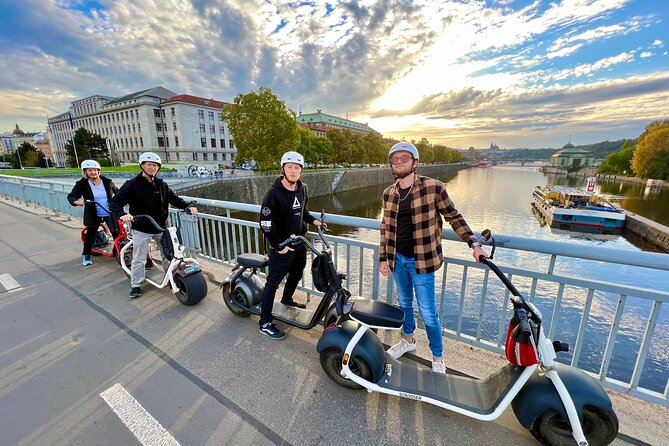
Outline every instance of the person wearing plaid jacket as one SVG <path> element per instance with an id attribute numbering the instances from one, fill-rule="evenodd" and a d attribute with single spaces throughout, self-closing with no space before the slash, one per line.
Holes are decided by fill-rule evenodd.
<path id="1" fill-rule="evenodd" d="M 388 353 L 395 358 L 416 350 L 416 342 L 413 335 L 416 327 L 413 309 L 414 292 L 426 330 L 430 349 L 433 355 L 432 370 L 437 373 L 446 373 L 442 357 L 442 338 L 440 321 L 435 302 L 435 272 L 443 265 L 442 240 L 443 216 L 459 237 L 473 249 L 473 255 L 478 263 L 481 255 L 486 255 L 476 237 L 456 208 L 442 182 L 416 173 L 419 157 L 418 150 L 413 144 L 403 142 L 393 145 L 389 152 L 389 164 L 397 181 L 383 192 L 383 214 L 380 232 L 379 272 L 386 277 L 391 270 L 397 287 L 400 307 L 404 312 L 402 332 L 403 337 L 399 343 L 388 349 Z"/>

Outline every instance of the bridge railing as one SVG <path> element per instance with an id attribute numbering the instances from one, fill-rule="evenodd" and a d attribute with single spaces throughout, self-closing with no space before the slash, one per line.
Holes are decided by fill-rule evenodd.
<path id="1" fill-rule="evenodd" d="M 550 338 L 558 336 L 572 345 L 572 352 L 557 359 L 580 368 L 599 379 L 602 385 L 669 407 L 669 368 L 666 361 L 669 341 L 668 305 L 669 291 L 630 284 L 630 277 L 646 274 L 669 278 L 669 255 L 496 235 L 497 252 L 496 261 L 524 296 L 537 305 L 543 314 L 544 327 Z M 495 352 L 503 353 L 506 328 L 512 312 L 508 304 L 508 292 L 486 268 L 474 262 L 465 246 L 450 229 L 444 229 L 444 265 L 437 273 L 435 290 L 444 336 Z M 261 206 L 189 197 L 183 198 L 198 200 L 198 206 L 208 206 L 219 215 L 202 213 L 184 227 L 184 241 L 190 251 L 211 261 L 231 266 L 236 256 L 243 253 L 263 252 L 258 222 L 234 217 L 233 212 L 241 211 L 258 214 Z M 326 223 L 359 232 L 357 238 L 328 235 L 338 270 L 347 274 L 346 285 L 355 295 L 397 303 L 392 275 L 388 279 L 378 274 L 378 220 L 330 214 L 326 218 Z M 18 180 L 0 175 L 0 194 L 27 202 L 66 215 L 81 217 L 82 208 L 70 206 L 65 200 L 72 184 L 40 180 Z M 595 271 L 603 264 L 616 264 L 617 278 L 589 278 L 587 271 Z M 315 299 L 321 295 L 312 285 L 308 267 L 299 287 Z"/>

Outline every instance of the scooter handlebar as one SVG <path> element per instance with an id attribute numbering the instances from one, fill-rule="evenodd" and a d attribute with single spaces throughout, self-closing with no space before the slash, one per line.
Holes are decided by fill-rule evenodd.
<path id="1" fill-rule="evenodd" d="M 111 215 L 111 211 L 106 207 L 98 202 L 97 202 L 93 200 L 86 200 L 83 202 L 87 205 L 92 205 L 90 204 L 96 205 Z"/>
<path id="2" fill-rule="evenodd" d="M 143 218 L 148 220 L 157 230 L 162 232 L 165 229 L 159 225 L 158 224 L 150 215 L 142 214 L 138 214 L 140 215 L 136 215 L 133 217 L 133 221 L 139 219 Z"/>

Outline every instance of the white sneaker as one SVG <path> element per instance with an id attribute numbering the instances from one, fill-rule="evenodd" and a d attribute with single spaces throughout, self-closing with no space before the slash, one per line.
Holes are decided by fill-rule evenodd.
<path id="1" fill-rule="evenodd" d="M 437 361 L 439 362 L 434 361 L 436 362 L 432 362 L 432 372 L 435 373 L 446 374 L 446 369 L 445 365 L 443 361 Z"/>
<path id="2" fill-rule="evenodd" d="M 394 358 L 397 359 L 404 355 L 405 353 L 415 351 L 416 349 L 416 342 L 411 343 L 407 342 L 403 337 L 400 342 L 394 345 L 387 350 L 387 353 Z"/>

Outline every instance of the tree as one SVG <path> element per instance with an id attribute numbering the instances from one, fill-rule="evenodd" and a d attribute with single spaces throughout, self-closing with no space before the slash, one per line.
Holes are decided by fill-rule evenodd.
<path id="1" fill-rule="evenodd" d="M 326 138 L 322 137 L 318 137 L 312 133 L 309 129 L 299 127 L 300 143 L 297 151 L 304 156 L 306 164 L 316 165 L 329 163 L 332 157 L 332 143 Z"/>
<path id="2" fill-rule="evenodd" d="M 632 168 L 636 176 L 642 178 L 669 179 L 669 145 L 669 120 L 655 121 L 649 124 L 637 140 L 637 145 L 632 160 Z"/>
<path id="3" fill-rule="evenodd" d="M 295 120 L 296 116 L 294 111 L 287 109 L 284 103 L 268 88 L 261 87 L 258 91 L 237 95 L 234 100 L 234 105 L 225 105 L 222 112 L 222 120 L 227 122 L 238 150 L 235 160 L 238 164 L 248 161 L 254 161 L 260 170 L 267 170 L 278 167 L 281 155 L 287 151 L 296 149 L 300 142 L 299 127 Z"/>
<path id="4" fill-rule="evenodd" d="M 77 167 L 77 158 L 79 163 L 86 159 L 92 159 L 100 161 L 105 160 L 109 160 L 109 153 L 106 140 L 100 135 L 92 133 L 84 128 L 80 128 L 75 132 L 74 139 L 74 146 L 72 140 L 68 140 L 65 145 L 65 149 L 67 154 L 67 162 L 69 167 Z M 75 144 L 77 151 L 77 157 L 74 156 L 74 148 Z"/>
<path id="5" fill-rule="evenodd" d="M 631 163 L 634 152 L 634 147 L 631 145 L 630 140 L 626 140 L 620 151 L 608 155 L 597 170 L 602 173 L 612 173 L 627 174 L 632 172 Z"/>
<path id="6" fill-rule="evenodd" d="M 337 129 L 326 132 L 326 138 L 330 141 L 332 149 L 332 156 L 330 161 L 334 163 L 348 162 L 350 158 L 349 149 L 350 144 L 346 133 Z M 351 135 L 349 131 L 347 135 Z"/>
<path id="7" fill-rule="evenodd" d="M 41 152 L 38 152 L 34 146 L 27 142 L 24 142 L 17 148 L 18 156 L 15 155 L 16 158 L 12 161 L 16 168 L 24 167 L 45 167 L 44 156 Z M 20 162 L 18 161 L 20 156 Z"/>

